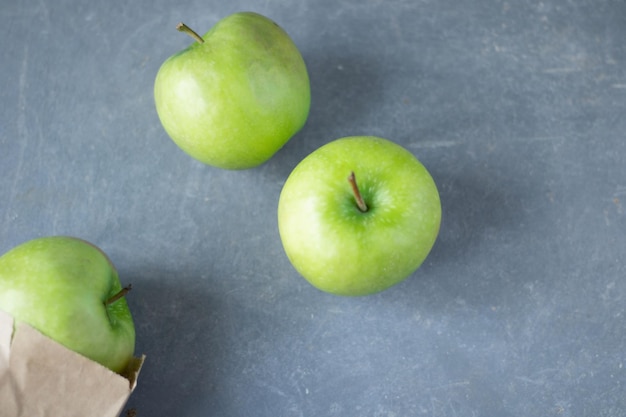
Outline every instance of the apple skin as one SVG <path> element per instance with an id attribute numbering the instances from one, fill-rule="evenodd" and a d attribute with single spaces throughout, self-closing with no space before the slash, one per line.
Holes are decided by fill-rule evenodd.
<path id="1" fill-rule="evenodd" d="M 281 240 L 287 256 L 297 271 L 314 286 L 323 291 L 337 295 L 356 296 L 378 293 L 404 280 L 420 266 L 429 253 L 438 235 L 441 219 L 441 203 L 436 185 L 426 168 L 406 149 L 386 139 L 369 136 L 356 136 L 338 139 L 319 148 L 299 163 L 287 179 L 280 194 L 278 209 L 278 223 Z M 360 211 L 355 202 L 355 194 L 347 178 L 355 172 L 356 183 L 368 207 L 366 212 Z"/>
<path id="2" fill-rule="evenodd" d="M 256 167 L 269 159 L 302 128 L 308 117 L 310 106 L 310 83 L 305 63 L 299 51 L 287 33 L 270 19 L 252 12 L 239 12 L 224 18 L 203 36 L 204 43 L 197 42 L 166 60 L 157 73 L 154 88 L 156 109 L 163 127 L 175 143 L 190 156 L 208 165 L 231 170 Z"/>
<path id="3" fill-rule="evenodd" d="M 81 239 L 63 236 L 53 236 L 34 239 L 17 246 L 0 257 L 0 309 L 9 313 L 17 320 L 27 323 L 45 335 L 72 350 L 118 373 L 124 370 L 133 356 L 135 345 L 135 328 L 126 300 L 122 298 L 108 305 L 104 302 L 122 289 L 117 272 L 109 259 L 99 248 Z"/>

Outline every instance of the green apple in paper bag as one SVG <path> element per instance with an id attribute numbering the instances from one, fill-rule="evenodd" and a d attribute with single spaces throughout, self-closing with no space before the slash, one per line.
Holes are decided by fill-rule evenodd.
<path id="1" fill-rule="evenodd" d="M 124 296 L 130 287 L 122 288 L 116 269 L 106 255 L 94 245 L 78 238 L 61 236 L 50 236 L 31 240 L 15 247 L 0 257 L 0 309 L 10 314 L 17 320 L 27 323 L 45 335 L 68 348 L 118 373 L 126 368 L 133 356 L 135 345 L 135 330 L 133 320 Z"/>

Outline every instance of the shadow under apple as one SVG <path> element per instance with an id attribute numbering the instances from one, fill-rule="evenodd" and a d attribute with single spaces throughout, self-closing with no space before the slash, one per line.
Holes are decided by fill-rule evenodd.
<path id="1" fill-rule="evenodd" d="M 422 293 L 430 294 L 423 300 L 427 304 L 434 299 L 441 307 L 431 306 L 436 309 L 442 308 L 449 303 L 454 303 L 461 299 L 472 305 L 485 307 L 489 301 L 484 298 L 488 295 L 492 301 L 499 293 L 508 291 L 506 282 L 502 282 L 502 277 L 511 271 L 504 270 L 511 260 L 516 258 L 515 253 L 508 253 L 508 247 L 517 247 L 515 236 L 519 236 L 527 215 L 523 208 L 524 195 L 518 193 L 506 182 L 512 182 L 501 175 L 488 178 L 482 174 L 478 174 L 469 167 L 450 173 L 435 167 L 430 171 L 438 186 L 442 207 L 442 219 L 439 236 L 423 265 L 405 283 L 399 284 L 407 287 L 400 292 L 409 294 Z M 485 257 L 493 256 L 492 262 L 485 262 Z"/>
<path id="2" fill-rule="evenodd" d="M 217 293 L 211 293 L 201 279 L 186 275 L 183 269 L 175 271 L 149 268 L 141 272 L 119 271 L 124 281 L 133 283 L 133 291 L 127 297 L 135 322 L 137 337 L 136 352 L 145 353 L 147 358 L 139 378 L 138 386 L 128 402 L 127 408 L 136 408 L 139 415 L 162 416 L 183 415 L 187 406 L 186 399 L 199 397 L 218 383 L 220 364 L 229 360 L 228 344 L 224 343 L 232 329 L 225 303 Z"/>
<path id="3" fill-rule="evenodd" d="M 372 116 L 378 112 L 383 90 L 382 83 L 385 75 L 377 59 L 371 56 L 351 54 L 324 54 L 321 50 L 303 55 L 308 67 L 311 87 L 311 106 L 308 119 L 304 127 L 280 150 L 264 165 L 264 169 L 284 181 L 299 162 L 309 154 L 326 143 L 345 136 L 362 135 L 384 135 L 373 126 L 374 120 Z"/>
<path id="4" fill-rule="evenodd" d="M 120 270 L 122 280 L 133 284 L 133 290 L 127 299 L 134 317 L 137 334 L 137 351 L 147 355 L 137 386 L 125 409 L 136 409 L 138 415 L 161 416 L 242 415 L 242 410 L 250 410 L 260 406 L 259 401 L 267 402 L 266 407 L 282 407 L 294 398 L 280 398 L 281 403 L 277 404 L 264 397 L 268 391 L 267 383 L 258 376 L 265 375 L 269 365 L 273 370 L 280 369 L 286 351 L 290 351 L 291 345 L 301 343 L 299 337 L 293 335 L 293 319 L 309 325 L 309 313 L 303 310 L 294 313 L 290 304 L 295 299 L 303 303 L 299 290 L 306 285 L 299 281 L 277 276 L 268 276 L 261 271 L 256 275 L 246 277 L 247 272 L 241 271 L 237 277 L 227 278 L 219 271 L 211 269 L 200 271 L 198 266 L 167 268 L 150 267 L 139 271 Z M 251 391 L 248 398 L 237 398 L 243 388 Z M 291 311 L 291 320 L 283 320 L 285 308 Z M 276 284 L 282 280 L 294 284 L 287 286 Z"/>

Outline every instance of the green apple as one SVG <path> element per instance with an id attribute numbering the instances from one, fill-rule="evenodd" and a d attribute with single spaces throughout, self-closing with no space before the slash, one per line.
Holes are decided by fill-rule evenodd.
<path id="1" fill-rule="evenodd" d="M 130 287 L 122 288 L 115 268 L 107 256 L 97 247 L 81 239 L 62 236 L 53 236 L 34 239 L 17 246 L 0 257 L 0 309 L 9 313 L 17 320 L 27 323 L 45 335 L 72 350 L 118 373 L 124 370 L 133 356 L 135 345 L 135 332 L 133 320 L 124 296 Z"/>
<path id="2" fill-rule="evenodd" d="M 286 181 L 281 192 L 278 207 L 278 223 L 280 236 L 286 254 L 296 270 L 314 286 L 329 293 L 350 296 L 373 294 L 386 289 L 408 277 L 422 264 L 433 246 L 439 231 L 441 216 L 441 206 L 437 187 L 428 171 L 408 150 L 386 139 L 368 136 L 355 136 L 335 140 L 314 151 L 298 164 Z"/>
<path id="3" fill-rule="evenodd" d="M 267 161 L 306 123 L 310 106 L 310 83 L 305 63 L 298 49 L 285 31 L 270 19 L 252 12 L 240 12 L 224 18 L 202 37 L 181 23 L 179 29 L 192 35 L 197 40 L 192 45 L 167 59 L 157 73 L 154 88 L 154 95 L 157 113 L 166 132 L 179 147 L 194 158 L 206 164 L 226 169 L 243 169 L 255 167 Z"/>

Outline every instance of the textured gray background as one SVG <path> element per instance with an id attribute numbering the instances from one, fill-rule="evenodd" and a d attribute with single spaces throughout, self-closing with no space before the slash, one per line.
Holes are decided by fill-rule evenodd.
<path id="1" fill-rule="evenodd" d="M 68 234 L 88 239 L 105 250 L 134 289 L 129 298 L 138 331 L 137 352 L 149 355 L 131 402 L 139 417 L 264 416 L 498 416 L 626 416 L 626 117 L 626 3 L 620 0 L 468 1 L 434 0 L 258 1 L 153 1 L 3 0 L 0 9 L 0 251 L 41 235 Z M 439 239 L 423 267 L 405 282 L 379 295 L 363 298 L 340 298 L 317 291 L 298 276 L 284 255 L 277 230 L 276 207 L 282 184 L 293 167 L 310 152 L 334 138 L 358 134 L 380 135 L 407 146 L 429 169 L 439 186 L 444 215 Z M 153 107 L 153 80 L 161 62 L 192 41 L 173 29 L 181 19 L 202 33 L 222 17 L 239 10 L 253 10 L 271 17 L 288 31 L 300 49 L 309 68 L 313 95 L 310 118 L 305 128 L 263 167 L 234 173 L 204 166 L 182 153 L 163 132 Z"/>

